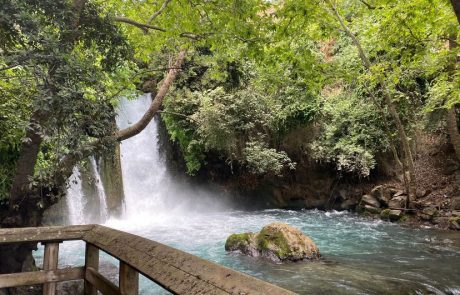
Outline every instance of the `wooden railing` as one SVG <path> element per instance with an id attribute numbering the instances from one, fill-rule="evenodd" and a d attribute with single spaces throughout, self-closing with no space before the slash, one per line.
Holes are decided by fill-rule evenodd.
<path id="1" fill-rule="evenodd" d="M 176 249 L 139 236 L 99 225 L 83 225 L 79 226 L 70 226 L 0 229 L 0 244 L 5 244 L 31 242 L 41 242 L 45 247 L 43 261 L 43 270 L 32 272 L 6 274 L 0 275 L 0 288 L 43 284 L 43 295 L 56 294 L 56 283 L 61 281 L 78 280 L 84 280 L 84 294 L 89 295 L 96 295 L 98 291 L 104 294 L 112 294 L 133 295 L 139 293 L 139 272 L 173 294 L 256 294 L 285 295 L 294 293 L 242 273 L 224 267 Z M 58 269 L 59 243 L 70 240 L 82 240 L 86 242 L 85 261 L 84 267 L 78 267 Z M 99 250 L 104 251 L 120 261 L 118 286 L 106 278 L 98 271 L 99 263 Z"/>

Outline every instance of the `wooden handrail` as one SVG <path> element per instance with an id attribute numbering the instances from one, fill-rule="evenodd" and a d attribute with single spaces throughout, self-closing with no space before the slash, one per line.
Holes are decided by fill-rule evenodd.
<path id="1" fill-rule="evenodd" d="M 94 295 L 99 291 L 105 294 L 114 294 L 131 295 L 138 294 L 138 272 L 142 274 L 165 289 L 174 294 L 257 294 L 286 295 L 295 293 L 250 276 L 214 263 L 165 245 L 139 236 L 99 225 L 85 225 L 83 226 L 71 226 L 0 229 L 0 244 L 30 242 L 43 242 L 47 245 L 49 254 L 44 256 L 44 264 L 48 268 L 32 279 L 25 280 L 25 273 L 0 275 L 0 287 L 7 287 L 23 285 L 45 284 L 44 295 L 55 294 L 55 282 L 65 280 L 85 279 L 85 294 Z M 63 270 L 56 269 L 57 265 L 57 254 L 50 255 L 57 252 L 58 246 L 57 241 L 82 240 L 86 242 L 85 263 L 83 270 L 76 268 L 71 269 L 71 275 L 63 275 Z M 99 250 L 106 252 L 120 261 L 119 286 L 115 285 L 104 277 L 98 272 L 99 258 Z M 18 284 L 13 283 L 16 279 Z"/>

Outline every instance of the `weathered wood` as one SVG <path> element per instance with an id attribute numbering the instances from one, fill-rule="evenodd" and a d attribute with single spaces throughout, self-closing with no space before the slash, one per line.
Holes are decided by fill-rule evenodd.
<path id="1" fill-rule="evenodd" d="M 91 268 L 97 271 L 99 268 L 99 249 L 93 245 L 89 243 L 86 243 L 85 256 L 85 268 Z M 84 285 L 84 294 L 87 295 L 97 295 L 97 288 L 94 286 L 89 282 L 85 280 Z"/>
<path id="2" fill-rule="evenodd" d="M 83 279 L 84 275 L 84 267 L 77 267 L 75 268 L 70 268 L 44 271 L 26 272 L 0 275 L 0 288 L 5 288 L 23 286 L 42 284 L 46 283 L 66 281 Z"/>
<path id="3" fill-rule="evenodd" d="M 43 262 L 43 268 L 45 271 L 58 269 L 57 268 L 58 264 L 59 248 L 59 244 L 57 243 L 45 243 L 44 257 Z M 51 282 L 49 283 L 45 283 L 43 286 L 43 295 L 55 295 L 56 293 L 56 284 L 55 282 Z"/>
<path id="4" fill-rule="evenodd" d="M 282 294 L 296 294 L 289 291 L 252 277 L 213 263 L 176 249 L 135 235 L 97 225 L 84 236 L 84 240 L 93 244 L 102 250 L 130 265 L 155 282 L 174 294 L 269 294 L 273 295 Z"/>
<path id="5" fill-rule="evenodd" d="M 63 241 L 64 240 L 78 240 L 82 239 L 83 235 L 94 227 L 94 225 L 80 225 L 76 226 L 64 226 L 42 227 L 16 228 L 0 228 L 0 244 L 12 243 L 29 242 Z"/>
<path id="6" fill-rule="evenodd" d="M 99 273 L 94 269 L 88 266 L 85 270 L 85 280 L 97 288 L 102 294 L 106 294 L 110 295 L 114 294 L 116 295 L 120 294 L 119 288 L 101 274 Z"/>
<path id="7" fill-rule="evenodd" d="M 127 264 L 121 261 L 120 263 L 119 278 L 120 293 L 123 295 L 138 295 L 139 287 L 139 273 L 133 268 Z"/>
<path id="8" fill-rule="evenodd" d="M 286 295 L 294 293 L 271 284 L 213 263 L 171 247 L 131 234 L 98 225 L 86 225 L 82 226 L 52 227 L 9 229 L 0 229 L 0 244 L 5 243 L 35 242 L 42 241 L 47 242 L 82 239 L 87 242 L 85 269 L 83 274 L 85 281 L 85 294 L 95 295 L 95 288 L 105 294 L 121 294 L 120 289 L 107 279 L 97 272 L 98 266 L 98 248 L 120 260 L 120 286 L 125 294 L 139 289 L 131 287 L 137 279 L 136 271 L 141 273 L 167 290 L 175 294 L 257 294 Z M 46 262 L 48 268 L 57 267 L 54 262 Z M 62 270 L 51 270 L 45 273 L 59 274 Z M 50 288 L 46 288 L 46 292 L 50 293 Z M 52 252 L 44 255 L 52 256 Z M 12 274 L 14 279 L 17 274 Z M 48 283 L 54 281 L 49 279 Z"/>

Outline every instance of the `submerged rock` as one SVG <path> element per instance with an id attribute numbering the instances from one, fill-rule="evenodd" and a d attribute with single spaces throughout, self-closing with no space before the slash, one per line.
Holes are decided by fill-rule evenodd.
<path id="1" fill-rule="evenodd" d="M 364 204 L 364 210 L 370 213 L 375 214 L 380 214 L 380 213 L 382 209 L 371 206 L 366 204 L 365 206 Z"/>
<path id="2" fill-rule="evenodd" d="M 305 235 L 299 230 L 287 224 L 279 222 L 275 222 L 263 227 L 259 233 L 251 233 L 233 234 L 228 237 L 225 246 L 225 251 L 236 251 L 249 256 L 258 257 L 262 257 L 277 263 L 281 262 L 319 259 L 321 256 L 317 247 L 311 239 Z"/>
<path id="3" fill-rule="evenodd" d="M 380 214 L 381 218 L 385 220 L 396 221 L 400 219 L 402 215 L 402 210 L 397 210 L 387 209 L 383 209 Z"/>

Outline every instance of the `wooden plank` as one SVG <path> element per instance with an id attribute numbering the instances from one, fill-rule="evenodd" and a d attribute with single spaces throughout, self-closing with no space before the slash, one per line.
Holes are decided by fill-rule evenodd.
<path id="1" fill-rule="evenodd" d="M 167 290 L 175 294 L 262 294 L 279 295 L 296 294 L 292 292 L 239 272 L 224 267 L 176 249 L 141 237 L 102 226 L 96 225 L 93 230 L 86 233 L 83 239 L 93 244 L 113 256 L 128 264 Z"/>
<path id="2" fill-rule="evenodd" d="M 120 293 L 123 295 L 138 295 L 139 289 L 139 273 L 133 268 L 129 265 L 121 261 L 120 262 L 119 280 L 120 288 Z"/>
<path id="3" fill-rule="evenodd" d="M 91 268 L 97 271 L 98 271 L 99 267 L 99 249 L 93 245 L 89 243 L 86 243 L 85 256 L 85 268 Z M 97 295 L 97 288 L 90 283 L 89 281 L 85 280 L 84 285 L 84 294 L 87 295 Z"/>
<path id="4" fill-rule="evenodd" d="M 94 269 L 88 266 L 85 270 L 85 280 L 89 282 L 89 283 L 97 288 L 102 294 L 106 294 L 111 295 L 113 294 L 118 295 L 120 294 L 119 288 L 101 274 L 99 273 Z"/>
<path id="5" fill-rule="evenodd" d="M 95 225 L 79 225 L 75 226 L 63 226 L 41 227 L 17 228 L 0 228 L 0 244 L 12 243 L 31 242 L 61 241 L 66 240 L 80 240 L 86 232 L 90 231 Z"/>
<path id="6" fill-rule="evenodd" d="M 42 284 L 52 282 L 57 282 L 84 279 L 84 267 L 77 267 L 75 268 L 70 268 L 44 271 L 26 272 L 0 275 L 0 288 L 5 288 L 23 286 Z"/>
<path id="7" fill-rule="evenodd" d="M 49 270 L 53 270 L 57 269 L 58 265 L 59 247 L 59 243 L 45 243 L 44 257 L 43 262 L 43 268 L 45 271 Z M 55 295 L 56 293 L 56 283 L 54 282 L 48 282 L 50 283 L 45 283 L 43 286 L 43 295 Z"/>

